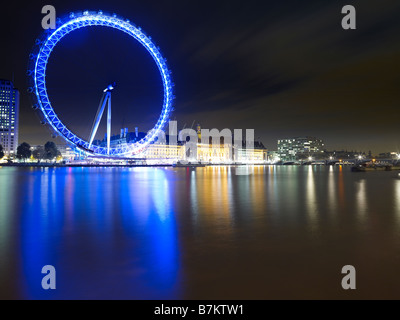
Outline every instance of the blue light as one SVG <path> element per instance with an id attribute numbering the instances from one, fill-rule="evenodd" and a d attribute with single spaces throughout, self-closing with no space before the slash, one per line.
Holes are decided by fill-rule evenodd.
<path id="1" fill-rule="evenodd" d="M 174 98 L 173 91 L 173 86 L 170 75 L 171 73 L 167 66 L 166 61 L 150 38 L 143 33 L 140 28 L 136 27 L 128 21 L 118 17 L 114 14 L 108 15 L 100 11 L 97 12 L 85 11 L 82 13 L 70 13 L 68 19 L 53 31 L 47 35 L 44 41 L 35 41 L 39 48 L 37 55 L 32 54 L 30 57 L 35 57 L 34 69 L 30 74 L 33 85 L 34 98 L 44 116 L 45 120 L 54 130 L 57 133 L 67 141 L 86 153 L 104 156 L 107 156 L 107 148 L 93 145 L 89 148 L 89 142 L 79 137 L 69 130 L 58 117 L 54 111 L 48 98 L 45 78 L 46 72 L 46 66 L 51 53 L 58 42 L 66 35 L 71 32 L 83 27 L 96 26 L 101 26 L 110 27 L 124 32 L 131 36 L 142 44 L 154 59 L 160 72 L 164 90 L 164 98 L 161 114 L 153 129 L 140 141 L 120 147 L 110 148 L 109 156 L 122 156 L 127 157 L 139 154 L 145 150 L 148 145 L 154 142 L 158 135 L 165 125 L 172 110 L 172 102 Z"/>

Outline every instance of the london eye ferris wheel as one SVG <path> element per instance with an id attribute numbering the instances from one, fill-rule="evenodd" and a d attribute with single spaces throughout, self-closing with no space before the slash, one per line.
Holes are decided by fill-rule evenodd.
<path id="1" fill-rule="evenodd" d="M 129 21 L 114 14 L 110 15 L 99 11 L 85 11 L 72 13 L 63 19 L 57 19 L 56 29 L 47 29 L 36 41 L 34 48 L 30 54 L 27 74 L 29 83 L 28 90 L 31 94 L 33 101 L 33 108 L 38 111 L 43 123 L 49 126 L 53 132 L 81 151 L 88 155 L 107 157 L 133 157 L 143 152 L 149 145 L 155 141 L 166 124 L 173 109 L 172 103 L 174 98 L 173 91 L 173 84 L 171 78 L 171 72 L 167 66 L 166 61 L 161 54 L 159 49 L 143 31 Z M 89 139 L 85 139 L 75 134 L 63 123 L 54 110 L 47 93 L 46 80 L 46 69 L 49 58 L 54 48 L 61 39 L 68 34 L 82 27 L 101 26 L 116 29 L 126 33 L 141 44 L 149 53 L 154 60 L 160 73 L 164 92 L 161 113 L 154 127 L 149 131 L 145 137 L 138 141 L 111 147 L 110 142 L 111 93 L 113 86 L 109 85 L 104 91 L 92 128 Z M 107 138 L 107 146 L 100 146 L 93 144 L 99 122 L 106 105 L 108 105 Z"/>

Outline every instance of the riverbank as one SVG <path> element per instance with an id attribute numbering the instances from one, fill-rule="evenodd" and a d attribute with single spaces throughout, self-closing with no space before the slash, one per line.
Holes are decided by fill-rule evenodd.
<path id="1" fill-rule="evenodd" d="M 46 163 L 14 163 L 8 164 L 10 163 L 6 163 L 4 164 L 0 164 L 0 167 L 4 166 L 5 167 L 42 167 L 46 168 L 67 167 L 172 167 L 172 165 L 170 164 L 159 164 L 155 165 L 143 164 L 76 164 Z"/>
<path id="2" fill-rule="evenodd" d="M 87 164 L 79 163 L 17 163 L 0 163 L 0 167 L 25 167 L 46 168 L 69 167 L 100 167 L 98 168 L 107 167 L 194 167 L 217 166 L 262 166 L 266 165 L 281 166 L 289 166 L 285 164 L 268 164 L 264 163 L 248 164 L 204 164 L 200 165 L 196 164 L 179 165 L 167 164 L 117 164 L 113 163 L 107 164 L 106 163 L 102 164 L 86 163 Z M 380 167 L 376 169 L 366 170 L 369 171 L 385 171 L 400 170 L 400 166 L 391 166 L 390 169 L 385 169 L 384 167 Z M 308 164 L 306 165 L 321 166 L 331 166 L 324 164 Z M 352 166 L 349 164 L 340 164 L 346 166 Z M 300 165 L 294 164 L 291 166 L 302 166 Z"/>
<path id="3" fill-rule="evenodd" d="M 178 167 L 194 167 L 217 166 L 242 166 L 245 164 L 204 164 L 200 165 L 196 164 L 189 164 L 185 165 L 181 164 L 180 165 L 166 164 L 74 164 L 70 163 L 68 164 L 54 163 L 56 164 L 48 163 L 9 163 L 0 164 L 0 167 L 4 166 L 5 167 L 42 167 L 46 168 L 69 167 L 100 167 L 98 168 L 105 167 Z M 250 166 L 271 165 L 269 164 L 250 164 Z"/>

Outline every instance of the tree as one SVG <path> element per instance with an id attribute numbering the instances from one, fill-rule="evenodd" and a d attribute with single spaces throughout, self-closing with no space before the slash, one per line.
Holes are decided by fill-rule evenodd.
<path id="1" fill-rule="evenodd" d="M 0 158 L 1 160 L 4 156 L 3 146 L 0 144 Z"/>
<path id="2" fill-rule="evenodd" d="M 29 144 L 25 142 L 24 142 L 20 144 L 17 149 L 17 158 L 21 160 L 22 158 L 24 161 L 31 156 L 31 152 L 30 148 L 31 148 Z"/>
<path id="3" fill-rule="evenodd" d="M 44 147 L 45 153 L 44 159 L 52 160 L 56 157 L 61 154 L 57 148 L 56 144 L 53 142 L 52 141 L 48 141 L 48 143 L 47 141 Z"/>
<path id="4" fill-rule="evenodd" d="M 39 146 L 37 147 L 33 150 L 32 154 L 35 159 L 40 161 L 40 160 L 44 159 L 45 155 L 45 150 L 43 146 Z"/>

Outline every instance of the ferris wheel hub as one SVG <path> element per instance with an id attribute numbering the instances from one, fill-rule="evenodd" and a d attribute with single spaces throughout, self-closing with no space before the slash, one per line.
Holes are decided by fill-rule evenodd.
<path id="1" fill-rule="evenodd" d="M 112 84 L 108 85 L 106 89 L 103 90 L 103 92 L 108 92 L 112 91 L 115 87 L 116 83 L 114 81 Z"/>

